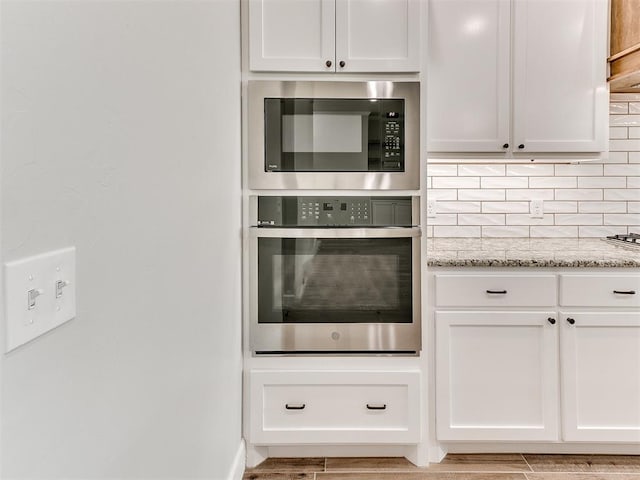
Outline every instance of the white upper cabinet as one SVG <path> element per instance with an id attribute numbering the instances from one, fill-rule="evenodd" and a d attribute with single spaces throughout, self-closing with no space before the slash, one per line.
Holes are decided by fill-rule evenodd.
<path id="1" fill-rule="evenodd" d="M 428 121 L 429 150 L 445 152 L 457 151 L 492 152 L 509 149 L 510 135 L 510 18 L 511 5 L 509 0 L 431 0 L 429 10 L 428 43 L 429 49 L 428 72 Z"/>
<path id="2" fill-rule="evenodd" d="M 419 70 L 420 26 L 420 0 L 249 0 L 249 29 L 250 69 L 254 71 L 341 72 L 410 72 Z"/>
<path id="3" fill-rule="evenodd" d="M 590 152 L 606 150 L 608 92 L 606 81 L 607 37 L 607 0 L 516 0 L 514 4 L 514 33 L 513 136 L 515 147 L 523 152 Z"/>
<path id="4" fill-rule="evenodd" d="M 335 41 L 335 0 L 249 0 L 249 33 L 250 69 L 260 71 L 334 71 Z"/>
<path id="5" fill-rule="evenodd" d="M 429 10 L 429 58 L 427 68 L 428 151 L 433 152 L 471 152 L 556 153 L 598 152 L 606 151 L 608 92 L 606 82 L 607 1 L 601 0 L 431 0 Z"/>
<path id="6" fill-rule="evenodd" d="M 336 0 L 336 71 L 355 72 L 388 71 L 397 72 L 419 71 L 419 49 L 420 45 L 419 28 L 420 9 L 418 0 Z"/>

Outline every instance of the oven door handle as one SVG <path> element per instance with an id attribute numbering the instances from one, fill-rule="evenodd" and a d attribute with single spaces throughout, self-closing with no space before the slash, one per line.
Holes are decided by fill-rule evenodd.
<path id="1" fill-rule="evenodd" d="M 266 228 L 250 227 L 250 234 L 252 237 L 267 238 L 395 238 L 418 237 L 422 236 L 420 227 L 391 227 L 369 228 Z"/>

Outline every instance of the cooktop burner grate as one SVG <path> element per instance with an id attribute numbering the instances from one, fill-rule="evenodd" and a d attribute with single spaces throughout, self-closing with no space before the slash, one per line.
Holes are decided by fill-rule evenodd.
<path id="1" fill-rule="evenodd" d="M 626 244 L 636 245 L 640 246 L 640 234 L 634 233 L 627 234 L 618 234 L 611 236 L 607 236 L 606 238 L 613 241 L 622 242 Z"/>

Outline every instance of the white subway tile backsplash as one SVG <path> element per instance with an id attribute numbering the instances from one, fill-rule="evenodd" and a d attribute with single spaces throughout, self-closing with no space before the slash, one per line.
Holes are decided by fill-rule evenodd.
<path id="1" fill-rule="evenodd" d="M 599 189 L 559 189 L 555 191 L 555 200 L 602 200 L 603 196 L 603 190 Z"/>
<path id="2" fill-rule="evenodd" d="M 615 201 L 636 201 L 640 200 L 640 189 L 631 189 L 604 189 L 604 200 Z"/>
<path id="3" fill-rule="evenodd" d="M 513 201 L 524 200 L 528 201 L 536 199 L 545 200 L 554 200 L 554 190 L 550 189 L 521 189 L 517 190 L 506 190 L 506 201 Z"/>
<path id="4" fill-rule="evenodd" d="M 626 102 L 611 102 L 609 105 L 609 113 L 612 114 L 627 114 L 628 112 L 628 103 Z"/>
<path id="5" fill-rule="evenodd" d="M 605 238 L 603 237 L 619 234 L 627 234 L 627 227 L 605 226 L 579 226 L 578 236 L 584 238 Z"/>
<path id="6" fill-rule="evenodd" d="M 458 217 L 458 225 L 505 225 L 505 214 L 459 214 Z"/>
<path id="7" fill-rule="evenodd" d="M 501 201 L 505 200 L 505 190 L 501 190 L 497 189 L 485 190 L 466 189 L 458 191 L 458 199 L 468 201 L 478 200 L 483 201 Z"/>
<path id="8" fill-rule="evenodd" d="M 564 238 L 578 237 L 578 226 L 530 226 L 530 236 L 533 237 Z"/>
<path id="9" fill-rule="evenodd" d="M 548 164 L 537 164 L 535 165 L 507 165 L 506 172 L 507 176 L 554 176 L 554 165 Z"/>
<path id="10" fill-rule="evenodd" d="M 529 237 L 529 226 L 482 226 L 482 236 L 489 238 L 512 238 Z"/>
<path id="11" fill-rule="evenodd" d="M 432 189 L 427 192 L 427 198 L 436 200 L 440 201 L 441 200 L 456 200 L 459 192 L 455 189 Z"/>
<path id="12" fill-rule="evenodd" d="M 629 137 L 631 131 L 635 128 L 640 128 L 640 127 L 610 127 L 609 132 L 609 139 L 619 139 L 634 138 L 638 137 Z"/>
<path id="13" fill-rule="evenodd" d="M 640 224 L 640 214 L 636 213 L 629 214 L 604 214 L 604 225 L 627 225 Z"/>
<path id="14" fill-rule="evenodd" d="M 524 213 L 529 212 L 529 202 L 482 202 L 482 213 Z"/>
<path id="15" fill-rule="evenodd" d="M 611 164 L 612 163 L 620 163 L 624 164 L 628 163 L 629 152 L 608 152 L 608 158 L 605 160 L 603 160 L 603 163 Z"/>
<path id="16" fill-rule="evenodd" d="M 622 188 L 626 187 L 626 177 L 578 177 L 578 188 Z"/>
<path id="17" fill-rule="evenodd" d="M 555 225 L 603 225 L 603 218 L 601 214 L 555 214 Z"/>
<path id="18" fill-rule="evenodd" d="M 555 176 L 601 176 L 603 173 L 603 166 L 600 164 L 579 164 L 575 165 L 555 165 Z"/>
<path id="19" fill-rule="evenodd" d="M 559 177 L 533 177 L 529 179 L 529 183 L 531 188 L 577 188 L 577 177 Z"/>
<path id="20" fill-rule="evenodd" d="M 610 126 L 640 126 L 640 115 L 610 115 Z"/>
<path id="21" fill-rule="evenodd" d="M 429 164 L 427 167 L 427 176 L 455 176 L 458 174 L 457 165 L 450 165 Z"/>
<path id="22" fill-rule="evenodd" d="M 545 201 L 543 208 L 545 213 L 578 213 L 578 202 L 562 201 Z"/>
<path id="23" fill-rule="evenodd" d="M 610 151 L 623 151 L 627 152 L 634 151 L 640 151 L 640 139 L 632 139 L 620 140 L 612 139 L 609 143 Z M 639 123 L 640 126 L 640 115 L 638 115 Z"/>
<path id="24" fill-rule="evenodd" d="M 458 176 L 505 176 L 505 165 L 493 165 L 459 165 L 458 170 Z"/>
<path id="25" fill-rule="evenodd" d="M 506 164 L 485 160 L 478 163 L 442 164 L 427 164 L 427 198 L 438 200 L 436 217 L 427 219 L 424 235 L 438 237 L 531 237 L 535 238 L 558 237 L 599 237 L 632 231 L 640 231 L 640 94 L 611 94 L 610 106 L 609 152 L 598 160 L 586 163 L 564 164 L 560 163 Z M 544 201 L 542 218 L 530 218 L 530 202 L 534 199 Z"/>
<path id="26" fill-rule="evenodd" d="M 615 202 L 578 202 L 578 209 L 580 213 L 626 213 L 627 209 L 626 202 Z"/>
<path id="27" fill-rule="evenodd" d="M 436 205 L 436 213 L 477 213 L 481 211 L 481 206 L 480 202 L 472 202 L 450 201 L 452 202 L 444 201 L 439 201 Z"/>
<path id="28" fill-rule="evenodd" d="M 457 214 L 436 214 L 436 216 L 427 218 L 427 225 L 457 225 Z"/>
<path id="29" fill-rule="evenodd" d="M 621 165 L 605 165 L 604 172 L 605 175 L 614 176 L 614 175 L 627 176 L 640 176 L 640 164 L 628 164 L 624 165 L 620 164 Z"/>
<path id="30" fill-rule="evenodd" d="M 456 238 L 469 237 L 481 237 L 481 226 L 435 226 L 433 232 L 433 237 L 452 237 Z"/>
<path id="31" fill-rule="evenodd" d="M 610 102 L 640 102 L 640 93 L 610 93 Z"/>
<path id="32" fill-rule="evenodd" d="M 512 188 L 528 188 L 528 177 L 481 177 L 481 187 L 490 189 L 491 188 L 505 188 L 503 189 Z"/>
<path id="33" fill-rule="evenodd" d="M 532 218 L 530 214 L 506 214 L 506 225 L 554 225 L 554 214 L 544 214 L 542 218 Z"/>
<path id="34" fill-rule="evenodd" d="M 432 177 L 432 184 L 434 189 L 441 188 L 453 188 L 457 189 L 468 188 L 476 188 L 476 189 L 480 187 L 480 181 L 479 177 Z"/>

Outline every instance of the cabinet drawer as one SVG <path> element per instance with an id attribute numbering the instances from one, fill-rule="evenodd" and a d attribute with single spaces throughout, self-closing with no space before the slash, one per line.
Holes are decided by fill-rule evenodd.
<path id="1" fill-rule="evenodd" d="M 250 376 L 251 443 L 285 444 L 358 443 L 417 443 L 419 439 L 419 372 L 385 372 L 251 371 Z"/>
<path id="2" fill-rule="evenodd" d="M 556 275 L 454 275 L 443 274 L 435 276 L 436 305 L 440 307 L 450 306 L 455 307 L 515 307 L 556 306 Z"/>
<path id="3" fill-rule="evenodd" d="M 560 306 L 574 306 L 633 307 L 640 306 L 640 275 L 628 274 L 621 275 L 560 275 Z"/>

